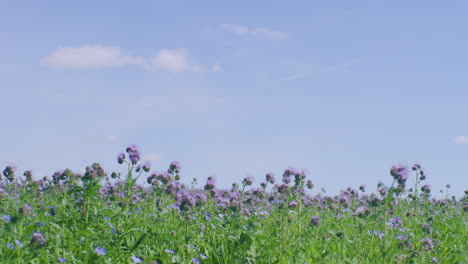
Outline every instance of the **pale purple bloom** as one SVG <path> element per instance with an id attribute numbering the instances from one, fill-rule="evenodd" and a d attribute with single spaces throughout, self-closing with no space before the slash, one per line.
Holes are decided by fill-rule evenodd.
<path id="1" fill-rule="evenodd" d="M 59 260 L 59 262 L 63 263 L 68 261 L 66 260 L 68 259 L 66 259 L 62 257 L 60 257 Z"/>
<path id="2" fill-rule="evenodd" d="M 369 234 L 374 234 L 378 236 L 380 240 L 381 239 L 383 238 L 385 234 L 383 232 L 376 230 L 378 231 L 368 231 Z"/>
<path id="3" fill-rule="evenodd" d="M 12 249 L 12 250 L 15 249 L 15 246 L 10 243 L 7 243 L 7 248 Z"/>
<path id="4" fill-rule="evenodd" d="M 15 242 L 17 246 L 22 247 L 23 247 L 23 245 L 21 241 L 17 239 L 15 239 Z"/>
<path id="5" fill-rule="evenodd" d="M 38 246 L 38 247 L 42 247 L 46 245 L 46 240 L 43 234 L 39 232 L 35 232 L 31 235 L 31 239 L 30 244 L 32 245 L 34 244 Z"/>
<path id="6" fill-rule="evenodd" d="M 408 172 L 409 174 L 408 168 L 404 165 L 396 165 L 392 166 L 390 173 L 399 184 L 404 184 L 408 178 Z"/>
<path id="7" fill-rule="evenodd" d="M 165 252 L 169 254 L 173 254 L 176 253 L 172 250 L 168 249 L 164 249 Z"/>
<path id="8" fill-rule="evenodd" d="M 199 254 L 200 258 L 205 259 L 207 259 L 207 256 L 201 253 Z"/>
<path id="9" fill-rule="evenodd" d="M 105 255 L 107 253 L 107 249 L 99 247 L 96 247 L 95 250 L 96 254 L 100 256 Z"/>
<path id="10" fill-rule="evenodd" d="M 11 221 L 11 217 L 9 215 L 5 214 L 3 216 L 2 214 L 2 219 L 8 223 L 12 222 Z"/>
<path id="11" fill-rule="evenodd" d="M 199 259 L 195 257 L 195 258 L 192 259 L 192 261 L 194 264 L 198 264 L 201 263 Z"/>
<path id="12" fill-rule="evenodd" d="M 117 160 L 119 164 L 122 164 L 123 163 L 125 159 L 125 155 L 124 153 L 120 153 L 117 157 Z"/>
<path id="13" fill-rule="evenodd" d="M 319 216 L 313 216 L 309 224 L 313 226 L 319 226 L 321 224 L 321 220 Z"/>
<path id="14" fill-rule="evenodd" d="M 139 258 L 135 256 L 131 256 L 131 261 L 132 259 L 133 263 L 143 263 L 143 261 Z"/>

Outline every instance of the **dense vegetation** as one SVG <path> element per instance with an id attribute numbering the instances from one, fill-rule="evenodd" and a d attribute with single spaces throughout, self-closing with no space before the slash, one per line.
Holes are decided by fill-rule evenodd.
<path id="1" fill-rule="evenodd" d="M 264 182 L 254 189 L 253 180 L 247 176 L 240 184 L 233 183 L 231 190 L 216 189 L 215 178 L 210 177 L 199 187 L 195 178 L 190 187 L 180 183 L 180 166 L 178 162 L 171 163 L 166 173 L 151 172 L 150 163 L 141 164 L 139 150 L 133 145 L 117 157 L 118 164 L 127 165 L 125 173 L 106 173 L 98 163 L 92 164 L 82 176 L 67 169 L 39 180 L 34 179 L 30 170 L 19 176 L 11 165 L 4 169 L 0 185 L 0 262 L 5 263 L 246 263 L 468 263 L 468 190 L 460 200 L 453 197 L 437 199 L 431 197 L 431 189 L 421 166 L 416 164 L 410 168 L 398 165 L 390 168 L 389 187 L 379 182 L 376 194 L 368 194 L 364 185 L 356 189 L 349 188 L 334 196 L 312 195 L 306 190 L 314 187 L 304 171 L 290 168 L 277 181 L 272 174 L 267 174 Z M 139 177 L 146 177 L 147 184 L 139 184 Z"/>

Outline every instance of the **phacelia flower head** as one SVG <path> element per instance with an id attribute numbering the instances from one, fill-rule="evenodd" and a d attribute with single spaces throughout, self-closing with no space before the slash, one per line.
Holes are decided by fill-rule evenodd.
<path id="1" fill-rule="evenodd" d="M 126 151 L 129 155 L 129 158 L 133 165 L 137 164 L 137 163 L 140 159 L 140 153 L 137 146 L 136 145 L 132 145 L 128 147 L 127 147 Z"/>
<path id="2" fill-rule="evenodd" d="M 177 161 L 172 161 L 169 167 L 168 172 L 169 173 L 174 173 L 178 174 L 180 171 L 181 167 L 179 162 Z"/>
<path id="3" fill-rule="evenodd" d="M 30 244 L 38 247 L 42 247 L 46 245 L 46 240 L 43 234 L 39 232 L 34 232 L 31 236 Z"/>
<path id="4" fill-rule="evenodd" d="M 248 176 L 245 178 L 244 179 L 242 183 L 246 186 L 249 186 L 253 184 L 253 180 L 252 177 Z"/>
<path id="5" fill-rule="evenodd" d="M 15 173 L 16 169 L 14 166 L 9 165 L 4 169 L 3 174 L 9 181 L 13 181 L 15 177 Z"/>
<path id="6" fill-rule="evenodd" d="M 402 165 L 395 165 L 391 167 L 390 173 L 399 184 L 404 184 L 408 178 L 408 169 L 406 166 Z"/>
<path id="7" fill-rule="evenodd" d="M 100 256 L 105 255 L 107 253 L 107 249 L 99 247 L 96 247 L 95 250 L 96 254 Z"/>
<path id="8" fill-rule="evenodd" d="M 313 216 L 309 224 L 309 225 L 314 226 L 319 226 L 321 223 L 321 218 L 318 216 Z"/>
<path id="9" fill-rule="evenodd" d="M 148 162 L 147 162 L 143 165 L 142 169 L 143 167 L 143 171 L 148 172 L 151 170 L 151 164 Z"/>
<path id="10" fill-rule="evenodd" d="M 125 155 L 124 153 L 120 153 L 117 157 L 117 160 L 119 164 L 122 164 L 123 163 L 125 159 Z"/>
<path id="11" fill-rule="evenodd" d="M 275 182 L 275 179 L 272 173 L 267 173 L 266 176 L 266 181 L 272 184 L 276 183 Z"/>

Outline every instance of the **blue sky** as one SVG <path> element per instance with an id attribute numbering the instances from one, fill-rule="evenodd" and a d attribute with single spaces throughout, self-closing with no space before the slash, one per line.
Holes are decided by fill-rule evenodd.
<path id="1" fill-rule="evenodd" d="M 391 182 L 389 168 L 394 164 L 422 163 L 435 192 L 451 183 L 451 193 L 459 195 L 468 187 L 468 67 L 467 2 L 461 1 L 243 1 L 0 1 L 0 77 L 2 124 L 0 146 L 0 166 L 14 163 L 19 171 L 31 169 L 37 177 L 68 168 L 79 172 L 96 160 L 109 171 L 120 169 L 115 156 L 130 144 L 138 144 L 145 159 L 151 160 L 154 170 L 165 170 L 172 160 L 180 160 L 185 181 L 214 176 L 222 187 L 250 175 L 259 183 L 269 171 L 280 177 L 284 169 L 290 166 L 308 170 L 318 192 L 322 186 L 329 193 L 364 183 L 373 191 L 378 181 Z"/>

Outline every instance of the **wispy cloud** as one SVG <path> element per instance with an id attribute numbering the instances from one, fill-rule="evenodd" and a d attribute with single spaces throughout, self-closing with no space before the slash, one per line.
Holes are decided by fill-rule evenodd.
<path id="1" fill-rule="evenodd" d="M 144 63 L 144 59 L 142 58 L 126 55 L 122 51 L 120 47 L 112 46 L 90 45 L 84 45 L 77 47 L 60 47 L 55 50 L 48 56 L 41 61 L 45 64 L 59 68 L 92 69 L 115 67 L 130 64 L 140 64 Z"/>
<path id="2" fill-rule="evenodd" d="M 117 67 L 125 65 L 137 65 L 149 70 L 157 70 L 173 72 L 209 72 L 207 71 L 217 72 L 221 71 L 221 67 L 217 64 L 210 67 L 194 63 L 189 60 L 189 55 L 187 50 L 182 48 L 170 49 L 164 49 L 157 52 L 155 56 L 149 58 L 127 55 L 119 46 L 86 45 L 76 47 L 59 47 L 41 61 L 45 65 L 66 69 L 97 69 Z"/>
<path id="3" fill-rule="evenodd" d="M 285 33 L 280 31 L 274 30 L 264 27 L 248 27 L 243 25 L 235 24 L 222 24 L 222 27 L 225 29 L 240 35 L 260 35 L 272 38 L 282 38 L 287 37 Z"/>
<path id="4" fill-rule="evenodd" d="M 468 136 L 457 136 L 456 138 L 455 136 L 454 142 L 458 144 L 468 144 Z"/>

